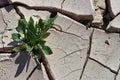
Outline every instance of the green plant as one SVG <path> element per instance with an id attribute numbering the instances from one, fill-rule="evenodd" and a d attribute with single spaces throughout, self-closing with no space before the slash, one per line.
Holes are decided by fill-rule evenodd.
<path id="1" fill-rule="evenodd" d="M 21 52 L 22 49 L 24 49 L 29 52 L 31 52 L 31 51 L 39 49 L 44 53 L 48 55 L 52 54 L 52 52 L 51 48 L 45 45 L 46 41 L 45 40 L 50 34 L 48 31 L 52 25 L 52 24 L 55 19 L 56 18 L 51 18 L 46 21 L 45 21 L 41 19 L 39 19 L 39 21 L 35 23 L 32 17 L 31 16 L 28 22 L 24 19 L 19 19 L 18 23 L 18 27 L 15 29 L 17 29 L 17 33 L 13 33 L 12 35 L 12 39 L 16 42 L 20 42 L 19 41 L 22 43 L 19 48 L 18 46 L 13 48 L 13 51 L 17 52 L 15 53 Z M 34 53 L 34 57 L 38 59 L 42 58 L 40 57 L 42 56 L 38 53 Z"/>

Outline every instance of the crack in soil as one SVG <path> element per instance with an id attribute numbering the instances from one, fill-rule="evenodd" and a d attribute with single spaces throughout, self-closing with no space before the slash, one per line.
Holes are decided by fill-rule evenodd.
<path id="1" fill-rule="evenodd" d="M 67 54 L 61 58 L 59 59 L 62 59 L 71 55 L 83 50 L 83 49 L 87 49 L 85 48 L 81 49 L 80 49 Z"/>
<path id="2" fill-rule="evenodd" d="M 63 5 L 65 1 L 66 0 L 63 0 L 61 4 L 61 9 L 63 9 Z"/>
<path id="3" fill-rule="evenodd" d="M 24 15 L 20 10 L 16 4 L 13 5 L 13 6 L 17 14 L 19 15 L 21 19 L 25 19 L 25 16 Z"/>
<path id="4" fill-rule="evenodd" d="M 38 67 L 40 65 L 36 65 L 30 73 L 26 79 L 27 80 L 29 80 L 32 75 Z"/>
<path id="5" fill-rule="evenodd" d="M 81 73 L 79 80 L 81 80 L 86 67 L 87 63 L 88 62 L 91 50 L 92 40 L 93 35 L 94 31 L 94 29 L 93 29 L 90 35 L 89 40 L 89 47 L 88 47 L 86 59 Z"/>
<path id="6" fill-rule="evenodd" d="M 117 77 L 119 73 L 120 68 L 120 64 L 116 74 L 114 78 L 114 80 L 116 80 Z"/>
<path id="7" fill-rule="evenodd" d="M 0 8 L 11 5 L 21 6 L 25 8 L 31 10 L 29 9 L 33 9 L 37 11 L 37 10 L 48 11 L 54 13 L 54 12 L 58 12 L 69 17 L 74 20 L 78 21 L 82 19 L 83 20 L 87 20 L 92 21 L 93 20 L 93 16 L 91 15 L 79 15 L 72 12 L 70 12 L 65 10 L 59 9 L 61 8 L 52 7 L 38 6 L 30 6 L 20 2 L 11 2 L 11 3 L 1 6 L 0 7 Z"/>
<path id="8" fill-rule="evenodd" d="M 90 57 L 89 58 L 89 59 L 94 61 L 101 65 L 105 68 L 106 68 L 112 72 L 112 73 L 117 74 L 117 71 L 112 70 L 111 68 L 107 66 L 96 60 Z"/>
<path id="9" fill-rule="evenodd" d="M 23 20 L 25 18 L 23 13 L 19 10 L 18 6 L 21 6 L 25 8 L 30 10 L 31 9 L 37 10 L 50 11 L 52 13 L 60 12 L 60 13 L 69 17 L 77 21 L 79 21 L 81 19 L 86 20 L 86 14 L 85 16 L 79 15 L 74 14 L 74 13 L 63 10 L 62 11 L 63 5 L 63 3 L 66 1 L 64 0 L 63 0 L 61 4 L 61 9 L 60 9 L 53 7 L 48 7 L 38 6 L 40 7 L 34 6 L 29 6 L 25 4 L 19 2 L 15 2 L 7 4 L 0 6 L 0 8 L 3 7 L 10 5 L 13 5 L 16 12 Z M 92 38 L 94 30 L 93 28 L 93 32 L 92 30 L 89 40 L 89 47 L 87 52 L 87 56 L 84 64 L 82 72 L 80 76 L 79 80 L 81 80 L 85 69 L 88 61 L 88 59 L 90 59 L 98 63 L 104 67 L 108 69 L 113 73 L 116 74 L 114 80 L 116 80 L 116 78 L 120 69 L 120 67 L 117 72 L 113 70 L 105 65 L 94 59 L 90 57 L 91 48 L 92 42 Z M 54 27 L 55 30 L 61 32 L 68 34 L 70 34 L 80 38 L 83 40 L 87 40 L 82 38 L 82 37 L 72 33 L 64 31 L 61 30 L 63 29 L 58 29 Z M 7 27 L 7 24 L 4 18 L 3 13 L 2 13 L 2 17 L 4 22 L 6 25 L 6 26 L 2 35 L 2 39 L 1 37 L 2 43 L 4 43 L 3 38 L 3 36 Z M 79 69 L 76 70 L 69 73 L 68 75 L 72 73 L 73 72 L 77 71 L 77 70 L 81 70 Z M 70 55 L 74 53 L 73 51 Z M 3 47 L 4 49 L 4 44 Z M 0 11 L 2 12 L 2 10 Z M 78 51 L 80 51 L 79 49 Z M 77 52 L 76 50 L 75 52 Z M 69 56 L 68 54 L 67 56 Z"/>
<path id="10" fill-rule="evenodd" d="M 67 74 L 63 77 L 61 78 L 64 78 L 77 71 L 80 71 L 82 69 L 80 68 L 81 69 L 76 69 Z"/>
<path id="11" fill-rule="evenodd" d="M 59 31 L 59 32 L 63 32 L 63 33 L 70 34 L 70 35 L 73 35 L 83 40 L 88 40 L 88 39 L 85 39 L 80 36 L 70 32 L 64 31 L 62 29 L 60 25 L 54 24 L 53 25 L 56 25 L 58 28 L 52 26 L 51 28 L 57 31 Z M 67 28 L 68 30 L 71 27 L 71 24 L 70 27 Z M 60 28 L 58 29 L 58 28 Z"/>

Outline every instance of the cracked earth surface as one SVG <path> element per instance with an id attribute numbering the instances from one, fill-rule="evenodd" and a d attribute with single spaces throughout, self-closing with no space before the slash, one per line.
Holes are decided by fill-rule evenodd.
<path id="1" fill-rule="evenodd" d="M 18 21 L 17 20 L 21 18 L 26 18 L 27 21 L 31 15 L 36 22 L 39 18 L 46 20 L 50 17 L 57 16 L 57 17 L 53 24 L 53 28 L 50 29 L 51 35 L 45 40 L 47 40 L 47 44 L 52 48 L 53 52 L 53 54 L 49 56 L 46 56 L 50 65 L 50 68 L 55 79 L 56 80 L 120 80 L 120 34 L 119 36 L 120 28 L 120 22 L 119 24 L 120 18 L 119 19 L 120 15 L 119 16 L 120 11 L 119 0 L 113 1 L 115 0 L 88 0 L 87 2 L 84 0 L 53 0 L 55 1 L 49 0 L 0 0 L 0 51 L 5 50 L 0 53 L 0 80 L 25 80 L 36 65 L 34 60 L 33 59 L 28 57 L 28 55 L 23 55 L 24 56 L 22 60 L 20 59 L 22 55 L 16 55 L 18 56 L 13 57 L 13 55 L 7 52 L 6 48 L 12 47 L 14 44 L 12 43 L 11 34 L 17 31 L 16 30 L 16 29 Z M 43 65 L 41 63 L 42 67 L 42 71 L 40 68 L 36 69 L 32 76 L 31 75 L 30 80 L 50 80 L 47 76 L 46 72 Z M 81 22 L 82 23 L 78 22 L 81 20 L 90 23 L 91 28 L 87 29 L 85 24 Z M 22 66 L 24 67 L 21 71 L 20 68 Z M 105 33 L 107 32 L 105 31 L 109 32 L 111 33 Z M 28 65 L 26 64 L 31 63 Z"/>

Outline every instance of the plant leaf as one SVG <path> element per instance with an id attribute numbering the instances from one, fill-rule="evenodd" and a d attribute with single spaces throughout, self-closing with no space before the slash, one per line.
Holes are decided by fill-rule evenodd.
<path id="1" fill-rule="evenodd" d="M 45 22 L 45 26 L 47 26 L 51 25 L 56 18 L 55 17 L 53 18 L 48 19 L 46 23 Z"/>
<path id="2" fill-rule="evenodd" d="M 35 35 L 37 31 L 36 30 L 33 24 L 29 23 L 28 26 L 28 30 L 34 33 Z"/>
<path id="3" fill-rule="evenodd" d="M 20 48 L 18 47 L 14 47 L 12 50 L 17 53 L 20 52 Z"/>
<path id="4" fill-rule="evenodd" d="M 26 27 L 27 29 L 27 21 L 24 19 L 20 19 L 18 22 L 17 32 L 18 31 L 20 33 L 24 34 L 25 32 Z"/>
<path id="5" fill-rule="evenodd" d="M 26 47 L 26 51 L 30 52 L 31 51 L 33 50 L 33 45 L 32 47 L 26 43 L 23 45 Z"/>
<path id="6" fill-rule="evenodd" d="M 28 30 L 27 35 L 26 33 L 27 39 L 27 41 L 31 43 L 29 44 L 35 44 L 37 39 L 38 39 L 36 35 L 32 32 Z"/>
<path id="7" fill-rule="evenodd" d="M 13 33 L 12 35 L 12 39 L 15 41 L 22 41 L 20 39 L 21 35 L 18 33 Z"/>
<path id="8" fill-rule="evenodd" d="M 43 33 L 41 36 L 41 39 L 43 39 L 47 38 L 50 34 L 49 32 L 45 32 L 47 33 Z"/>
<path id="9" fill-rule="evenodd" d="M 48 19 L 46 23 L 45 24 L 43 32 L 44 32 L 48 31 L 52 24 L 56 18 L 55 16 L 54 18 L 52 18 Z"/>
<path id="10" fill-rule="evenodd" d="M 43 46 L 42 49 L 42 50 L 45 54 L 50 55 L 53 53 L 51 49 L 49 49 L 51 48 L 47 46 Z"/>
<path id="11" fill-rule="evenodd" d="M 44 46 L 46 41 L 39 39 L 38 46 L 40 47 Z"/>
<path id="12" fill-rule="evenodd" d="M 32 17 L 31 16 L 28 23 L 30 23 L 34 25 L 34 21 Z"/>
<path id="13" fill-rule="evenodd" d="M 32 17 L 30 17 L 28 24 L 28 30 L 29 30 L 35 34 L 36 34 L 37 31 L 35 26 L 34 25 L 34 21 Z"/>
<path id="14" fill-rule="evenodd" d="M 34 57 L 37 59 L 40 59 L 42 57 L 39 53 L 35 53 Z"/>
<path id="15" fill-rule="evenodd" d="M 40 17 L 38 24 L 39 25 L 42 30 L 44 26 L 44 23 L 42 19 Z"/>

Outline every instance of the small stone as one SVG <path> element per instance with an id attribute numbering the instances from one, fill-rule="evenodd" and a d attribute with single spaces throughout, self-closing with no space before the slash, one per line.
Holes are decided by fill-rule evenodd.
<path id="1" fill-rule="evenodd" d="M 107 31 L 112 32 L 120 32 L 120 15 L 119 15 L 113 19 L 108 25 L 106 29 Z"/>
<path id="2" fill-rule="evenodd" d="M 105 4 L 105 0 L 92 0 L 93 2 L 94 7 L 93 5 L 94 9 L 95 7 L 95 12 L 98 14 L 104 15 L 102 14 L 104 13 L 106 8 Z"/>
<path id="3" fill-rule="evenodd" d="M 100 28 L 103 28 L 101 27 L 103 24 L 103 13 L 104 13 L 106 8 L 105 5 L 105 0 L 92 0 L 93 2 L 93 3 L 95 10 L 95 14 L 93 18 L 92 25 L 93 26 Z"/>
<path id="4" fill-rule="evenodd" d="M 96 13 L 95 17 L 94 15 L 94 20 L 92 22 L 92 26 L 94 26 L 98 27 L 103 25 L 103 19 L 102 15 L 97 12 Z"/>

